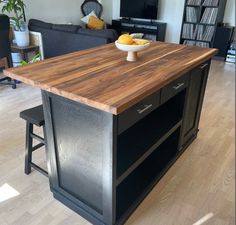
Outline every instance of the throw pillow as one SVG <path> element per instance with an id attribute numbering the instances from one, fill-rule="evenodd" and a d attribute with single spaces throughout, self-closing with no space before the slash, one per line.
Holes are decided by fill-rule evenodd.
<path id="1" fill-rule="evenodd" d="M 104 29 L 105 24 L 104 21 L 101 20 L 96 17 L 92 16 L 89 18 L 88 26 L 87 24 L 88 28 L 93 29 Z"/>
<path id="2" fill-rule="evenodd" d="M 95 11 L 92 11 L 91 13 L 81 19 L 81 21 L 85 23 L 86 24 L 88 24 L 89 20 L 90 17 L 93 16 L 97 18 L 96 13 L 95 15 Z"/>

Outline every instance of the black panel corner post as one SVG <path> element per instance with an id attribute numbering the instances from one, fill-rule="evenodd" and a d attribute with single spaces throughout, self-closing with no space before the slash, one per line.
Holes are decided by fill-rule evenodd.
<path id="1" fill-rule="evenodd" d="M 44 134 L 45 146 L 47 162 L 48 175 L 49 179 L 50 189 L 52 192 L 52 183 L 54 179 L 53 179 L 55 176 L 55 171 L 52 170 L 51 163 L 53 163 L 49 155 L 49 149 L 53 147 L 54 145 L 54 140 L 52 134 L 52 132 L 49 132 L 53 130 L 52 126 L 52 120 L 50 111 L 48 111 L 50 105 L 48 95 L 46 91 L 41 91 L 42 99 L 43 103 L 44 119 L 45 119 Z"/>
<path id="2" fill-rule="evenodd" d="M 109 145 L 110 145 L 107 152 L 104 152 L 104 158 L 103 179 L 103 206 L 104 212 L 103 216 L 104 218 L 104 222 L 107 224 L 116 224 L 116 185 L 117 163 L 117 137 L 118 127 L 117 125 L 118 121 L 117 116 L 112 115 L 114 116 L 110 117 L 112 118 L 112 130 L 111 137 Z"/>
<path id="3" fill-rule="evenodd" d="M 116 174 L 117 118 L 111 114 L 56 95 L 42 90 L 43 105 L 44 107 L 46 149 L 50 184 L 50 188 L 55 198 L 94 224 L 99 225 L 114 225 L 116 221 Z"/>

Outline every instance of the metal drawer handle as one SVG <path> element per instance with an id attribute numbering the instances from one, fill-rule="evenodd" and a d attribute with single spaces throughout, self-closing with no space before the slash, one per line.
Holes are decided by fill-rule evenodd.
<path id="1" fill-rule="evenodd" d="M 145 105 L 143 109 L 139 109 L 136 111 L 140 114 L 144 113 L 146 111 L 151 108 L 152 108 L 153 105 L 151 104 L 149 105 Z"/>
<path id="2" fill-rule="evenodd" d="M 203 69 L 207 67 L 208 65 L 208 63 L 204 64 L 199 68 Z"/>
<path id="3" fill-rule="evenodd" d="M 177 90 L 181 88 L 181 87 L 185 85 L 185 83 L 178 83 L 177 85 L 173 87 L 176 91 Z"/>

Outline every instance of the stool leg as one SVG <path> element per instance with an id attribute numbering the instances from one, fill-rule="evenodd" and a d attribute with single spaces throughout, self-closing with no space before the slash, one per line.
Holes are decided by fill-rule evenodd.
<path id="1" fill-rule="evenodd" d="M 26 124 L 26 137 L 25 154 L 25 174 L 27 174 L 27 175 L 31 173 L 31 167 L 30 163 L 32 162 L 32 154 L 33 140 L 31 136 L 31 135 L 33 132 L 33 124 L 28 122 Z"/>
<path id="2" fill-rule="evenodd" d="M 46 128 L 44 123 L 43 128 L 43 136 L 45 143 L 45 150 L 47 165 L 47 171 L 45 171 L 47 175 L 47 178 L 49 176 L 50 164 L 49 163 L 47 150 L 46 141 Z"/>

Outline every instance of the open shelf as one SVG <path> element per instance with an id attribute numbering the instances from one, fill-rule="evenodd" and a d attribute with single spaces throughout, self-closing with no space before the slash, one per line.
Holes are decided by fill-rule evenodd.
<path id="1" fill-rule="evenodd" d="M 130 174 L 145 160 L 146 160 L 147 157 L 160 145 L 175 131 L 182 125 L 182 120 L 181 120 L 173 127 L 167 132 L 166 132 L 164 136 L 163 136 L 150 148 L 136 161 L 117 179 L 117 185 L 118 185 Z"/>
<path id="2" fill-rule="evenodd" d="M 166 139 L 178 128 L 181 126 L 182 120 L 184 102 L 185 94 L 185 90 L 178 94 L 170 100 L 155 110 L 146 117 L 124 132 L 118 136 L 117 153 L 117 184 L 121 183 L 130 173 L 134 170 Z"/>
<path id="3" fill-rule="evenodd" d="M 193 24 L 197 25 L 210 26 L 215 26 L 215 24 L 202 23 L 196 22 L 190 22 L 186 21 L 183 23 L 188 24 Z"/>
<path id="4" fill-rule="evenodd" d="M 190 4 L 186 4 L 187 7 L 202 7 L 202 5 L 196 5 Z"/>
<path id="5" fill-rule="evenodd" d="M 206 8 L 218 8 L 219 6 L 205 5 L 196 5 L 186 4 L 186 7 L 193 7 Z"/>
<path id="6" fill-rule="evenodd" d="M 199 42 L 211 43 L 211 41 L 201 40 L 194 39 L 186 38 L 181 38 L 184 40 L 194 41 Z"/>
<path id="7" fill-rule="evenodd" d="M 141 32 L 139 33 L 143 32 L 143 30 L 144 28 L 137 27 L 133 26 L 134 27 L 130 26 L 123 26 L 122 29 L 123 32 L 131 32 L 129 33 L 137 32 L 135 33 Z M 156 34 L 157 32 L 157 28 L 152 29 L 148 28 L 145 28 L 146 33 L 151 34 Z"/>
<path id="8" fill-rule="evenodd" d="M 167 139 L 157 148 L 155 150 L 152 154 L 117 187 L 117 203 L 116 207 L 117 219 L 118 220 L 126 213 L 134 209 L 145 196 L 153 187 L 156 183 L 167 170 L 172 163 L 175 159 L 178 153 L 178 144 L 180 129 L 178 129 Z"/>

